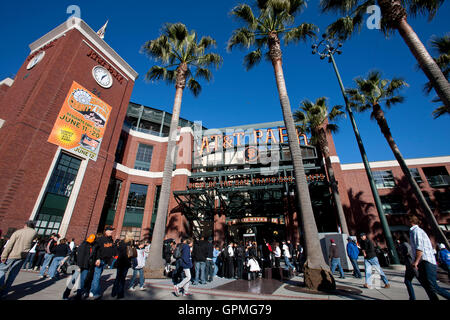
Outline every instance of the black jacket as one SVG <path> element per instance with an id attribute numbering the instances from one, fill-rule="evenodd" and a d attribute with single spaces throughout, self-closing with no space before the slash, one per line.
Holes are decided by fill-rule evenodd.
<path id="1" fill-rule="evenodd" d="M 206 241 L 202 240 L 197 242 L 196 242 L 193 247 L 192 254 L 192 258 L 194 261 L 201 262 L 205 262 L 208 255 L 208 247 L 207 249 L 208 244 Z"/>
<path id="2" fill-rule="evenodd" d="M 80 244 L 77 250 L 77 264 L 80 268 L 84 269 L 88 269 L 94 266 L 95 250 L 96 243 L 90 244 L 89 242 L 85 241 L 81 244 Z"/>
<path id="3" fill-rule="evenodd" d="M 131 266 L 131 259 L 133 258 L 128 258 L 127 251 L 127 246 L 132 246 L 132 242 L 126 243 L 124 241 L 120 241 L 117 246 L 117 257 L 118 255 L 117 262 L 117 267 L 123 269 L 132 267 Z"/>
<path id="4" fill-rule="evenodd" d="M 105 261 L 108 265 L 111 261 L 113 256 L 115 256 L 117 251 L 116 252 L 116 247 L 113 241 L 112 237 L 110 237 L 102 236 L 97 239 L 96 244 L 95 256 L 95 260 L 99 259 Z"/>
<path id="5" fill-rule="evenodd" d="M 55 246 L 51 249 L 51 253 L 53 253 L 55 257 L 66 257 L 71 252 L 70 247 L 66 244 L 60 244 Z"/>
<path id="6" fill-rule="evenodd" d="M 374 245 L 372 241 L 368 239 L 364 240 L 361 240 L 360 247 L 361 245 L 361 250 L 364 250 L 366 254 L 365 259 L 369 259 L 373 258 L 377 256 L 376 253 Z"/>

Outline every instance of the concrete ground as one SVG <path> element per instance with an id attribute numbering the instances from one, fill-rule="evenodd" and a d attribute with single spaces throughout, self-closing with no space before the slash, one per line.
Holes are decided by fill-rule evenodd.
<path id="1" fill-rule="evenodd" d="M 211 301 L 238 300 L 305 300 L 309 301 L 318 300 L 341 301 L 358 300 L 409 300 L 408 294 L 403 281 L 404 271 L 384 268 L 385 273 L 392 286 L 388 289 L 382 288 L 383 284 L 376 273 L 374 287 L 369 289 L 363 288 L 364 278 L 356 279 L 347 271 L 345 279 L 341 279 L 335 274 L 336 285 L 341 289 L 335 294 L 315 294 L 309 293 L 299 285 L 303 282 L 303 275 L 297 276 L 287 281 L 276 283 L 272 280 L 261 279 L 252 281 L 227 279 L 216 277 L 213 282 L 202 285 L 190 286 L 190 292 L 193 296 L 183 297 L 185 296 L 176 297 L 173 293 L 173 285 L 170 279 L 145 279 L 145 291 L 140 291 L 138 287 L 135 291 L 126 291 L 124 300 L 207 300 Z M 68 277 L 62 277 L 57 280 L 40 279 L 38 272 L 22 270 L 17 277 L 9 294 L 4 299 L 9 301 L 32 300 L 44 300 L 51 301 L 62 300 L 62 296 L 66 286 Z M 102 287 L 105 291 L 101 300 L 117 300 L 110 296 L 115 277 L 116 270 L 106 269 L 102 276 Z M 428 300 L 427 294 L 415 278 L 413 282 L 417 300 Z M 450 285 L 445 274 L 440 273 L 438 285 L 450 291 Z M 127 277 L 127 285 L 131 277 L 132 271 L 130 270 Z"/>

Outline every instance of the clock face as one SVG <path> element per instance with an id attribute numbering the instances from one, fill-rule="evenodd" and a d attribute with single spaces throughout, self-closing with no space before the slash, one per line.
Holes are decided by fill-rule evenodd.
<path id="1" fill-rule="evenodd" d="M 99 66 L 95 66 L 92 72 L 94 78 L 98 84 L 104 88 L 109 88 L 112 86 L 113 80 L 111 75 L 108 70 L 103 67 Z"/>
<path id="2" fill-rule="evenodd" d="M 29 70 L 33 68 L 35 66 L 43 59 L 45 55 L 45 51 L 40 51 L 36 56 L 32 58 L 27 66 L 27 70 Z"/>

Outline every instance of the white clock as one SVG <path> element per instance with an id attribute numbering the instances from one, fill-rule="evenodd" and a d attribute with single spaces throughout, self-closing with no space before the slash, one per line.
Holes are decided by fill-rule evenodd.
<path id="1" fill-rule="evenodd" d="M 35 66 L 43 59 L 45 55 L 45 51 L 40 51 L 36 56 L 32 58 L 27 66 L 27 70 L 29 70 L 33 68 Z"/>
<path id="2" fill-rule="evenodd" d="M 109 88 L 111 87 L 113 83 L 113 79 L 109 71 L 103 67 L 101 66 L 97 66 L 93 68 L 92 73 L 94 78 L 98 84 L 104 88 Z"/>

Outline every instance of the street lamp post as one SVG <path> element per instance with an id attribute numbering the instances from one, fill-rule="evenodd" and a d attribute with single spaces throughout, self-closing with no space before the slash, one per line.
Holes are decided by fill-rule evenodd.
<path id="1" fill-rule="evenodd" d="M 362 140 L 353 115 L 343 83 L 334 58 L 334 53 L 341 54 L 342 43 L 338 43 L 336 47 L 334 44 L 334 40 L 328 38 L 324 33 L 323 40 L 312 46 L 314 54 L 318 53 L 321 60 L 328 58 L 328 62 L 332 64 L 338 80 L 341 91 L 345 101 L 346 109 L 350 119 L 362 158 L 373 196 L 387 244 L 393 264 L 400 264 L 399 258 L 394 244 L 392 236 L 381 202 L 373 177 L 372 173 Z"/>

